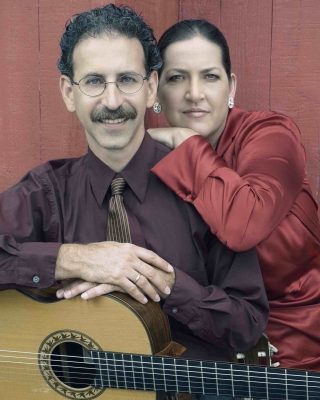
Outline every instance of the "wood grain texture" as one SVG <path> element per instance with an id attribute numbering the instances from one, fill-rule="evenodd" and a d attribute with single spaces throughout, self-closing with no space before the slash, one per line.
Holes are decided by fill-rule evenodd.
<path id="1" fill-rule="evenodd" d="M 39 37 L 38 26 L 38 6 L 36 0 L 31 0 L 27 2 L 21 2 L 9 0 L 3 0 L 1 4 L 0 19 L 0 37 L 1 59 L 0 67 L 1 81 L 0 112 L 0 189 L 15 182 L 28 170 L 40 161 L 39 148 L 39 122 L 40 116 L 38 74 L 39 61 L 38 56 Z"/>
<path id="2" fill-rule="evenodd" d="M 221 28 L 225 35 L 229 44 L 232 62 L 232 68 L 238 79 L 238 86 L 235 101 L 238 106 L 248 109 L 268 109 L 270 96 L 270 74 L 271 40 L 272 0 L 259 1 L 253 0 L 239 0 L 235 1 L 222 1 L 221 12 Z"/>
<path id="3" fill-rule="evenodd" d="M 272 58 L 271 81 L 271 108 L 284 113 L 293 117 L 300 127 L 307 154 L 307 169 L 311 184 L 318 203 L 320 199 L 320 114 L 320 80 L 319 76 L 320 66 L 320 2 L 316 0 L 274 0 L 273 23 Z"/>
<path id="4" fill-rule="evenodd" d="M 320 199 L 320 112 L 320 80 L 319 76 L 320 64 L 320 2 L 315 0 L 129 0 L 125 2 L 117 0 L 115 4 L 125 3 L 137 10 L 153 28 L 157 37 L 176 20 L 187 18 L 206 18 L 220 27 L 229 41 L 234 70 L 239 78 L 236 104 L 249 109 L 273 109 L 290 115 L 296 120 L 301 130 L 307 154 L 307 169 L 318 203 Z M 106 0 L 56 0 L 53 5 L 52 0 L 2 0 L 0 14 L 0 24 L 2 59 L 0 70 L 3 78 L 1 84 L 2 94 L 0 102 L 0 191 L 11 185 L 32 167 L 48 159 L 78 156 L 86 150 L 86 144 L 82 128 L 74 115 L 67 112 L 61 98 L 58 85 L 59 75 L 56 65 L 59 54 L 59 42 L 66 20 L 75 13 L 106 4 Z M 147 111 L 146 126 L 161 126 L 165 124 L 164 117 Z"/>
<path id="5" fill-rule="evenodd" d="M 192 0 L 180 0 L 179 5 L 179 20 L 186 19 L 206 19 L 218 26 L 220 25 L 220 16 L 221 6 L 222 0 L 200 0 L 196 1 Z"/>
<path id="6" fill-rule="evenodd" d="M 2 322 L 0 333 L 0 357 L 2 364 L 0 371 L 1 395 L 7 400 L 36 400 L 78 399 L 93 398 L 82 394 L 80 389 L 73 390 L 68 386 L 64 386 L 70 396 L 59 393 L 48 384 L 39 371 L 38 360 L 38 354 L 43 345 L 45 339 L 48 343 L 50 337 L 53 344 L 57 334 L 61 331 L 65 333 L 65 342 L 70 342 L 69 334 L 74 333 L 84 335 L 94 341 L 102 351 L 144 354 L 152 354 L 159 351 L 168 345 L 170 340 L 169 332 L 165 317 L 158 306 L 151 303 L 146 307 L 139 305 L 137 309 L 121 299 L 124 297 L 117 298 L 116 294 L 109 297 L 102 296 L 86 303 L 79 298 L 68 301 L 60 301 L 52 303 L 43 303 L 32 300 L 14 291 L 1 291 L 0 296 L 1 303 L 7 304 L 2 310 Z M 102 400 L 155 400 L 157 395 L 153 392 L 108 389 L 96 397 Z M 150 324 L 151 317 L 156 315 L 160 316 L 160 327 Z M 90 341 L 74 339 L 78 343 L 85 346 Z M 156 330 L 164 335 L 153 336 Z M 51 379 L 56 380 L 50 372 Z"/>

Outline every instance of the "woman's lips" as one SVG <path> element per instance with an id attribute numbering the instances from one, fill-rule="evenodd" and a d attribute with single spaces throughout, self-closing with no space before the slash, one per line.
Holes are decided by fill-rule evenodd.
<path id="1" fill-rule="evenodd" d="M 183 113 L 184 114 L 189 117 L 194 118 L 200 118 L 208 114 L 209 112 L 209 111 L 202 109 L 186 109 L 188 110 L 184 110 Z"/>

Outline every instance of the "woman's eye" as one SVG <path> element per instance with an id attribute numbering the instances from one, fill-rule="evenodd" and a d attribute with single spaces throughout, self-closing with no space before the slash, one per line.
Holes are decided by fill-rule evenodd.
<path id="1" fill-rule="evenodd" d="M 176 75 L 169 76 L 167 79 L 168 82 L 171 83 L 178 83 L 183 81 L 185 76 L 181 75 L 176 74 Z"/>
<path id="2" fill-rule="evenodd" d="M 219 79 L 219 76 L 215 74 L 206 74 L 205 77 L 206 80 L 210 82 L 213 82 Z"/>

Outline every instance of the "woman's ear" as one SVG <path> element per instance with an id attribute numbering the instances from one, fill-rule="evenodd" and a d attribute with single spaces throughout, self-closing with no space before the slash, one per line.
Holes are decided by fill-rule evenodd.
<path id="1" fill-rule="evenodd" d="M 235 74 L 233 73 L 231 73 L 230 83 L 229 86 L 230 86 L 229 97 L 234 98 L 235 98 L 237 86 L 237 78 Z"/>
<path id="2" fill-rule="evenodd" d="M 69 77 L 65 75 L 61 75 L 60 78 L 59 85 L 61 94 L 67 109 L 70 112 L 74 112 L 75 110 L 73 87 L 73 86 Z"/>

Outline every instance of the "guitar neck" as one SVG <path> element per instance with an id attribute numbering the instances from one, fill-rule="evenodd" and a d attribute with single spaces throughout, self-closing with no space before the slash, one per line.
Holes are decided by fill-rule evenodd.
<path id="1" fill-rule="evenodd" d="M 104 387 L 171 392 L 201 393 L 205 394 L 226 395 L 234 397 L 246 397 L 258 399 L 283 400 L 318 400 L 320 388 L 320 373 L 287 369 L 236 364 L 220 362 L 189 360 L 178 358 L 105 352 L 99 351 L 92 351 L 91 356 L 97 372 L 95 382 L 96 387 Z"/>

